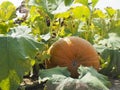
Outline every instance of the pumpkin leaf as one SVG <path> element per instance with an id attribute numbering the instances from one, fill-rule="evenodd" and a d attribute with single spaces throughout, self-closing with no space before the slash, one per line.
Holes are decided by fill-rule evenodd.
<path id="1" fill-rule="evenodd" d="M 88 88 L 88 85 L 82 82 L 78 79 L 74 79 L 70 77 L 67 77 L 59 75 L 54 75 L 54 77 L 53 77 L 49 80 L 47 81 L 45 89 L 48 90 L 80 90 L 78 89 L 84 90 L 88 90 L 89 86 Z"/>
<path id="2" fill-rule="evenodd" d="M 41 7 L 39 6 L 43 7 L 44 10 L 49 14 L 54 14 L 63 12 L 67 11 L 70 7 L 70 6 L 73 1 L 74 0 L 56 0 L 58 1 L 54 0 L 38 0 L 40 1 L 36 0 L 29 0 L 29 5 L 31 5 L 39 7 Z M 67 5 L 67 6 L 66 7 L 66 5 Z M 68 5 L 69 5 L 69 6 L 68 7 Z M 61 7 L 62 7 L 62 8 L 61 9 Z"/>
<path id="3" fill-rule="evenodd" d="M 53 68 L 44 70 L 40 70 L 39 76 L 40 75 L 39 79 L 42 80 L 40 79 L 46 80 L 47 78 L 46 87 L 45 85 L 45 90 L 57 90 L 55 89 L 60 90 L 78 90 L 78 88 L 82 88 L 82 90 L 85 90 L 89 87 L 87 85 L 83 83 L 79 80 L 74 79 L 70 77 L 70 74 L 66 67 L 57 67 Z"/>
<path id="4" fill-rule="evenodd" d="M 96 44 L 94 45 L 97 50 L 100 54 L 102 59 L 103 59 L 102 63 L 101 67 L 102 65 L 102 69 L 101 72 L 105 74 L 106 74 L 110 73 L 108 74 L 114 77 L 119 76 L 120 74 L 120 60 L 119 62 L 120 56 L 120 37 L 115 33 L 109 33 L 108 35 L 109 37 L 105 39 L 101 40 Z"/>
<path id="5" fill-rule="evenodd" d="M 36 52 L 38 52 L 38 50 L 42 50 L 44 48 L 44 44 L 40 42 L 34 41 L 36 40 L 32 37 L 33 36 L 29 34 L 31 30 L 27 27 L 24 27 L 20 26 L 18 27 L 12 28 L 10 33 L 9 33 L 6 35 L 4 35 L 0 34 L 0 43 L 1 41 L 0 48 L 0 67 L 1 65 L 0 69 L 1 73 L 0 71 L 0 88 L 3 90 L 16 90 L 21 81 L 23 76 L 26 72 L 30 71 L 31 65 L 32 67 L 31 62 L 31 60 L 35 58 Z M 9 89 L 4 89 L 7 87 Z"/>
<path id="6" fill-rule="evenodd" d="M 115 50 L 115 49 L 119 49 L 120 47 L 120 37 L 115 33 L 109 33 L 108 36 L 109 37 L 102 40 L 100 40 L 97 44 L 100 46 L 104 45 L 102 46 L 104 47 Z"/>
<path id="7" fill-rule="evenodd" d="M 102 89 L 105 90 L 109 90 L 108 87 L 109 85 L 110 87 L 110 82 L 109 82 L 107 77 L 97 72 L 94 68 L 90 67 L 87 67 L 81 66 L 78 69 L 78 73 L 79 71 L 80 75 L 78 79 L 77 78 L 75 79 L 70 77 L 69 72 L 70 71 L 65 70 L 67 69 L 63 67 L 57 67 L 49 69 L 43 70 L 41 70 L 39 75 L 41 76 L 39 76 L 41 81 L 41 79 L 43 80 L 47 80 L 45 88 L 45 90 L 79 90 L 77 89 L 81 88 L 81 90 L 98 90 Z M 69 73 L 68 74 L 65 75 L 65 73 Z M 63 72 L 64 70 L 64 74 Z"/>
<path id="8" fill-rule="evenodd" d="M 70 76 L 70 74 L 66 67 L 58 67 L 60 66 L 50 69 L 40 70 L 39 73 L 40 78 L 42 79 L 46 77 L 50 78 L 51 77 L 54 75 L 62 75 L 68 77 Z M 48 74 L 48 72 L 49 72 L 49 73 Z"/>
<path id="9" fill-rule="evenodd" d="M 95 90 L 103 89 L 104 90 L 108 90 L 107 86 L 108 87 L 110 87 L 111 84 L 108 80 L 107 76 L 105 76 L 99 73 L 92 67 L 86 67 L 80 66 L 78 69 L 78 73 L 80 74 L 79 78 L 82 82 L 87 83 L 87 85 L 91 87 Z"/>

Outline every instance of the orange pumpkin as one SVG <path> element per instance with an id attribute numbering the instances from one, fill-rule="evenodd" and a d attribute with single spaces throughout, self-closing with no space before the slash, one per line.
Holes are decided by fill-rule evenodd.
<path id="1" fill-rule="evenodd" d="M 47 60 L 46 63 L 46 67 L 49 68 L 56 67 L 54 66 L 68 67 L 68 69 L 71 73 L 71 76 L 75 78 L 75 77 L 79 77 L 78 76 L 77 70 L 80 65 L 87 66 L 92 66 L 96 69 L 98 70 L 100 65 L 99 61 L 99 57 L 96 51 L 91 44 L 87 41 L 81 38 L 73 36 L 69 37 L 67 37 L 59 40 L 57 41 L 50 47 L 49 52 L 49 53 L 51 56 L 50 60 Z"/>

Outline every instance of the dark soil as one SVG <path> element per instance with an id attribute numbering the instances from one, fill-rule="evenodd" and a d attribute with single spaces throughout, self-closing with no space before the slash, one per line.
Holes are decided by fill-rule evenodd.
<path id="1" fill-rule="evenodd" d="M 34 81 L 33 81 L 29 78 L 24 78 L 22 83 L 21 83 L 19 88 L 17 89 L 19 90 L 23 90 L 23 88 L 26 90 L 43 90 L 44 86 L 44 83 L 39 84 L 38 80 Z"/>
<path id="2" fill-rule="evenodd" d="M 112 84 L 112 88 L 111 86 L 110 90 L 120 90 L 120 79 L 110 79 L 110 80 Z"/>

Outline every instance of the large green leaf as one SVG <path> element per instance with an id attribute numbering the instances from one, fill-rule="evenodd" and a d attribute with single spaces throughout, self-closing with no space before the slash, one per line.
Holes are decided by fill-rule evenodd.
<path id="1" fill-rule="evenodd" d="M 46 85 L 45 90 L 92 90 L 87 88 L 89 88 L 87 84 L 85 83 L 84 83 L 78 79 L 74 79 L 70 77 L 66 77 L 61 75 L 54 75 L 51 79 L 47 81 Z"/>
<path id="2" fill-rule="evenodd" d="M 29 0 L 29 5 L 31 5 L 40 6 L 38 7 L 42 6 L 46 11 L 51 13 L 53 11 L 57 9 L 57 7 L 65 0 L 56 0 L 58 1 L 54 0 Z"/>
<path id="3" fill-rule="evenodd" d="M 17 90 L 15 89 L 19 86 L 18 85 L 21 81 L 24 74 L 29 71 L 32 65 L 31 64 L 32 58 L 33 60 L 35 56 L 37 51 L 42 50 L 44 48 L 44 44 L 40 42 L 34 41 L 36 40 L 32 37 L 33 36 L 29 34 L 31 30 L 29 29 L 31 28 L 26 27 L 18 26 L 20 27 L 16 27 L 10 30 L 12 31 L 10 33 L 6 35 L 2 35 L 1 33 L 0 38 L 0 44 L 1 42 L 0 47 L 0 88 L 3 90 Z"/>
<path id="4" fill-rule="evenodd" d="M 50 78 L 51 77 L 54 75 L 62 75 L 68 77 L 70 76 L 70 74 L 66 67 L 58 67 L 60 66 L 50 69 L 40 70 L 39 74 L 41 79 L 45 78 L 46 77 Z M 48 74 L 48 72 L 49 72 L 49 73 Z"/>
<path id="5" fill-rule="evenodd" d="M 87 85 L 91 87 L 92 88 L 94 89 L 92 90 L 100 90 L 100 89 L 104 90 L 108 90 L 107 86 L 108 87 L 110 87 L 111 84 L 108 80 L 107 76 L 105 76 L 99 73 L 92 67 L 86 67 L 80 66 L 78 69 L 78 73 L 80 74 L 79 78 L 82 82 L 87 83 Z"/>
<path id="6" fill-rule="evenodd" d="M 78 79 L 77 78 L 75 79 L 70 77 L 67 69 L 63 67 L 57 67 L 45 70 L 40 71 L 40 81 L 41 79 L 43 80 L 47 80 L 45 88 L 45 90 L 80 90 L 78 89 L 85 90 L 109 90 L 108 87 L 109 85 L 110 87 L 110 82 L 109 82 L 107 77 L 97 72 L 94 68 L 90 67 L 86 67 L 80 66 L 78 69 L 78 71 L 80 75 Z"/>

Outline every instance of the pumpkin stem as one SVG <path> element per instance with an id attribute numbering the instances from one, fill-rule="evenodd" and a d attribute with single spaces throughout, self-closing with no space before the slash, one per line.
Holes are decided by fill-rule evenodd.
<path id="1" fill-rule="evenodd" d="M 77 61 L 75 59 L 72 63 L 73 68 L 74 67 L 77 67 Z"/>

